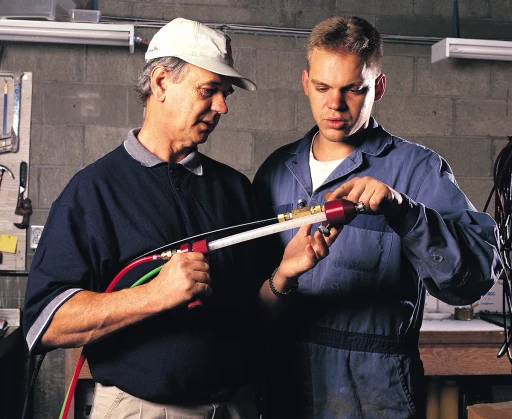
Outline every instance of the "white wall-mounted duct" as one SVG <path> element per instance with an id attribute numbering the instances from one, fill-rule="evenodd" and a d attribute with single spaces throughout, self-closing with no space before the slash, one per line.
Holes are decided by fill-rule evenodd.
<path id="1" fill-rule="evenodd" d="M 111 23 L 85 23 L 19 20 L 9 20 L 5 19 L 0 21 L 0 40 L 13 41 L 59 43 L 122 46 L 129 47 L 131 53 L 134 53 L 134 25 Z"/>
<path id="2" fill-rule="evenodd" d="M 486 40 L 458 38 L 445 38 L 433 45 L 431 51 L 431 62 L 433 63 L 448 58 L 455 58 L 478 59 L 491 60 L 512 61 L 512 42 L 508 41 Z"/>

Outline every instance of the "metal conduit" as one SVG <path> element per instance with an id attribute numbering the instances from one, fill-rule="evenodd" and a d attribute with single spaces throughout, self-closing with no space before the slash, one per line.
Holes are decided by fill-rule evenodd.
<path id="1" fill-rule="evenodd" d="M 311 32 L 311 29 L 292 28 L 254 25 L 235 24 L 205 23 L 205 25 L 213 29 L 240 34 L 295 37 L 300 38 L 307 38 Z M 438 37 L 407 36 L 403 35 L 389 35 L 381 34 L 383 41 L 389 43 L 394 43 L 420 45 L 432 45 L 442 39 Z M 138 28 L 152 28 L 159 29 L 167 23 L 166 21 L 146 19 L 138 19 L 110 16 L 102 16 L 101 22 L 116 21 L 128 22 Z"/>

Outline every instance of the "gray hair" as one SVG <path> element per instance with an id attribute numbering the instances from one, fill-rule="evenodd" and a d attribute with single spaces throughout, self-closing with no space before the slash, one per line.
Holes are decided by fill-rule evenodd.
<path id="1" fill-rule="evenodd" d="M 145 106 L 147 100 L 150 96 L 152 92 L 151 89 L 151 74 L 154 68 L 161 65 L 168 73 L 173 83 L 179 83 L 185 75 L 187 69 L 188 63 L 180 58 L 174 57 L 162 57 L 151 60 L 147 63 L 141 73 L 139 74 L 135 88 L 141 103 Z"/>

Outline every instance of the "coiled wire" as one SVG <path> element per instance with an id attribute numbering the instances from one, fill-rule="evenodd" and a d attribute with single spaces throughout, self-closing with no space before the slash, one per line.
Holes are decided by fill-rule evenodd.
<path id="1" fill-rule="evenodd" d="M 486 211 L 493 195 L 495 198 L 495 219 L 498 229 L 498 250 L 501 260 L 503 268 L 500 278 L 503 282 L 503 323 L 505 339 L 502 345 L 498 352 L 497 357 L 500 358 L 506 353 L 511 365 L 512 363 L 512 357 L 511 350 L 512 338 L 510 321 L 512 310 L 512 295 L 511 288 L 512 266 L 511 260 L 512 240 L 512 136 L 509 136 L 507 145 L 501 151 L 496 159 L 493 172 L 494 184 L 486 203 L 483 211 Z"/>

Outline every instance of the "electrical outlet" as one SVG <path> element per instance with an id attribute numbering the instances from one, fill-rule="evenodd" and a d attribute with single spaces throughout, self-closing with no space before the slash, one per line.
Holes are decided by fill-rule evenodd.
<path id="1" fill-rule="evenodd" d="M 32 249 L 36 249 L 43 230 L 44 226 L 37 225 L 34 225 L 30 226 L 30 248 Z"/>

